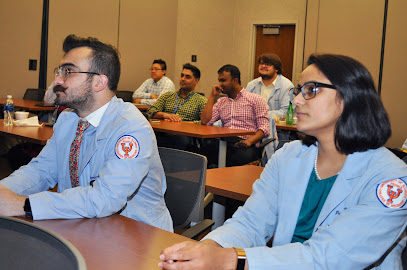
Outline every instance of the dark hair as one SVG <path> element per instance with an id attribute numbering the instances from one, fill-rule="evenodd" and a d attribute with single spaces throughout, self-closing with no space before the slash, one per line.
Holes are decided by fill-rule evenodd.
<path id="1" fill-rule="evenodd" d="M 223 66 L 218 70 L 218 74 L 221 74 L 223 72 L 229 72 L 231 76 L 232 79 L 237 78 L 239 83 L 240 84 L 241 84 L 240 73 L 239 69 L 236 66 L 228 64 Z"/>
<path id="2" fill-rule="evenodd" d="M 343 101 L 343 111 L 337 121 L 335 129 L 335 142 L 337 150 L 345 154 L 351 154 L 355 152 L 361 152 L 381 147 L 386 143 L 391 134 L 391 128 L 389 119 L 385 109 L 376 91 L 373 80 L 368 70 L 358 61 L 347 56 L 330 54 L 314 54 L 309 57 L 307 65 L 315 65 L 336 88 L 338 97 Z M 302 141 L 308 146 L 316 142 L 316 138 L 306 134 Z"/>
<path id="3" fill-rule="evenodd" d="M 187 69 L 192 71 L 194 77 L 199 80 L 201 75 L 201 73 L 199 69 L 195 66 L 189 63 L 187 63 L 183 65 L 183 69 Z"/>
<path id="4" fill-rule="evenodd" d="M 276 54 L 272 53 L 262 53 L 258 58 L 258 63 L 262 62 L 273 66 L 277 70 L 277 74 L 282 74 L 282 65 L 280 57 Z"/>
<path id="5" fill-rule="evenodd" d="M 152 64 L 160 64 L 161 68 L 161 69 L 166 71 L 167 69 L 166 62 L 164 60 L 160 59 L 155 59 Z"/>
<path id="6" fill-rule="evenodd" d="M 65 39 L 63 43 L 63 51 L 66 53 L 73 49 L 81 47 L 87 47 L 93 50 L 92 51 L 90 62 L 90 71 L 106 75 L 108 78 L 108 88 L 113 91 L 117 90 L 117 86 L 120 78 L 120 72 L 121 72 L 119 56 L 117 50 L 111 45 L 103 43 L 96 38 L 91 37 L 85 38 L 80 37 L 73 35 L 68 35 Z"/>

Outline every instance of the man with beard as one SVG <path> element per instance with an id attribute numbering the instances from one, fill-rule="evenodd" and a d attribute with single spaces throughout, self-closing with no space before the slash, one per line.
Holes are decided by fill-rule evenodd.
<path id="1" fill-rule="evenodd" d="M 154 119 L 163 119 L 169 121 L 178 122 L 185 121 L 193 123 L 200 123 L 200 115 L 207 101 L 205 97 L 195 92 L 194 90 L 200 79 L 200 70 L 195 66 L 188 63 L 183 65 L 183 69 L 181 73 L 180 82 L 180 89 L 175 92 L 166 92 L 148 109 L 147 114 Z M 157 133 L 157 142 L 159 147 L 168 147 L 195 152 L 198 151 L 197 145 L 192 141 L 194 140 L 190 137 L 165 133 Z"/>
<path id="2" fill-rule="evenodd" d="M 201 115 L 201 120 L 202 124 L 212 125 L 220 119 L 224 127 L 254 131 L 255 135 L 230 138 L 228 140 L 226 162 L 226 166 L 237 166 L 246 164 L 258 159 L 258 152 L 257 147 L 259 142 L 270 134 L 269 129 L 269 122 L 267 114 L 268 107 L 265 101 L 258 95 L 246 92 L 244 88 L 241 87 L 240 72 L 236 66 L 230 65 L 225 65 L 218 70 L 218 78 L 219 84 L 213 86 L 211 94 L 205 107 Z M 222 97 L 215 103 L 215 99 L 221 92 L 227 95 L 227 97 Z M 214 163 L 211 159 L 210 163 Z"/>
<path id="3" fill-rule="evenodd" d="M 207 99 L 194 91 L 200 79 L 200 70 L 195 66 L 188 63 L 183 65 L 183 69 L 181 73 L 180 82 L 180 87 L 179 91 L 165 93 L 148 109 L 147 113 L 151 118 L 160 119 L 177 122 L 182 121 L 199 121 L 201 113 L 207 101 Z"/>
<path id="4" fill-rule="evenodd" d="M 282 64 L 279 56 L 273 53 L 264 53 L 259 56 L 258 61 L 258 69 L 260 76 L 247 84 L 246 91 L 260 95 L 267 103 L 269 107 L 269 117 L 278 116 L 284 116 L 286 115 L 290 100 L 289 95 L 289 91 L 293 86 L 291 81 L 282 75 Z"/>
<path id="5" fill-rule="evenodd" d="M 172 232 L 172 221 L 164 200 L 166 185 L 163 169 L 159 156 L 154 133 L 145 118 L 133 105 L 116 98 L 115 93 L 120 75 L 120 63 L 116 49 L 112 46 L 105 44 L 94 38 L 82 38 L 71 35 L 65 39 L 63 46 L 64 56 L 55 72 L 54 89 L 56 95 L 55 104 L 68 107 L 60 116 L 54 126 L 54 133 L 38 157 L 0 182 L 0 215 L 10 216 L 29 215 L 34 219 L 59 219 L 104 217 L 117 213 Z M 58 184 L 58 192 L 47 191 Z"/>

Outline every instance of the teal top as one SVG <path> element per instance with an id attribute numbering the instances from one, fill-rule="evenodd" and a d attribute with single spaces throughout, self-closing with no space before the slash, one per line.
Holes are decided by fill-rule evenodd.
<path id="1" fill-rule="evenodd" d="M 337 175 L 330 177 L 325 179 L 317 180 L 314 169 L 311 174 L 307 188 L 304 197 L 299 215 L 293 237 L 291 243 L 300 242 L 302 243 L 310 238 L 313 232 L 314 227 L 321 210 L 336 179 Z"/>

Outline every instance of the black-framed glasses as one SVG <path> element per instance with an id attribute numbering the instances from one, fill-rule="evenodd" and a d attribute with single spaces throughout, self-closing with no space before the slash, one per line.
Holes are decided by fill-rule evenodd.
<path id="1" fill-rule="evenodd" d="M 307 100 L 314 98 L 319 90 L 319 87 L 323 87 L 328 88 L 335 89 L 337 88 L 333 85 L 326 84 L 318 82 L 311 81 L 306 83 L 302 86 L 296 87 L 294 87 L 289 90 L 290 94 L 290 98 L 292 101 L 294 97 L 296 97 L 300 92 L 306 101 Z"/>
<path id="2" fill-rule="evenodd" d="M 69 74 L 76 73 L 81 73 L 95 75 L 100 75 L 99 73 L 93 72 L 77 71 L 73 70 L 68 67 L 67 67 L 61 66 L 63 67 L 58 67 L 54 69 L 54 71 L 55 77 L 59 77 L 58 76 L 64 81 L 68 78 Z"/>

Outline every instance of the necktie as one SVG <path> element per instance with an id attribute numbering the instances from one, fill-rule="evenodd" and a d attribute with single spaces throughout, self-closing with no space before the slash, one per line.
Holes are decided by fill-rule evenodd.
<path id="1" fill-rule="evenodd" d="M 78 123 L 77 131 L 76 132 L 76 136 L 71 145 L 70 152 L 69 161 L 70 175 L 72 187 L 74 187 L 78 186 L 79 178 L 78 174 L 79 154 L 80 146 L 83 133 L 89 126 L 90 124 L 86 120 L 80 119 Z"/>

